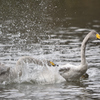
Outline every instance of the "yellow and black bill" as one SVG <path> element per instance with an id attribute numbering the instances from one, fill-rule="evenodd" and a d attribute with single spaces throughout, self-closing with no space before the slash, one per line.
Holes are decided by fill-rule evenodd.
<path id="1" fill-rule="evenodd" d="M 51 61 L 50 60 L 50 65 L 53 66 L 58 66 L 58 65 L 54 63 Z"/>
<path id="2" fill-rule="evenodd" d="M 99 39 L 100 39 L 100 34 L 96 34 L 96 38 Z"/>

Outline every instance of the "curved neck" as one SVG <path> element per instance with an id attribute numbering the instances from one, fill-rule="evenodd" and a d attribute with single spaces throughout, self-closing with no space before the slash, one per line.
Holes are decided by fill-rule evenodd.
<path id="1" fill-rule="evenodd" d="M 85 51 L 86 45 L 89 39 L 88 36 L 88 34 L 84 39 L 81 46 L 81 63 L 82 65 L 86 64 L 86 62 Z"/>

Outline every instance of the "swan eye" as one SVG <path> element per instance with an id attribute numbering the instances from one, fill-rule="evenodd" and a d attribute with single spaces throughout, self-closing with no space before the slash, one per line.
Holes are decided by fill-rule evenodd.
<path id="1" fill-rule="evenodd" d="M 99 39 L 100 39 L 100 35 L 98 34 L 96 34 L 96 38 Z"/>
<path id="2" fill-rule="evenodd" d="M 56 65 L 54 63 L 50 61 L 50 63 L 53 67 L 54 66 Z"/>

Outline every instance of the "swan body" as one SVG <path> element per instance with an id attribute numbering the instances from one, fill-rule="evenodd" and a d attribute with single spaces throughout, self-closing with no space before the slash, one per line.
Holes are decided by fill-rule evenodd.
<path id="1" fill-rule="evenodd" d="M 65 79 L 68 81 L 72 80 L 70 81 L 74 80 L 73 81 L 80 78 L 87 70 L 88 66 L 87 64 L 83 65 L 76 66 L 69 64 L 65 64 L 67 65 L 60 66 L 59 70 L 59 74 Z"/>

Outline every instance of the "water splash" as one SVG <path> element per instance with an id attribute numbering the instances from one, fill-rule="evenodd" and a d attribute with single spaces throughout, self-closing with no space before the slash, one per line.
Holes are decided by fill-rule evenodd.
<path id="1" fill-rule="evenodd" d="M 15 82 L 21 83 L 25 82 L 34 83 L 56 83 L 61 82 L 66 80 L 64 79 L 60 76 L 60 75 L 58 71 L 58 66 L 52 66 L 48 65 L 51 63 L 49 61 L 41 59 L 40 60 L 33 58 L 29 56 L 24 57 L 20 58 L 16 64 L 14 71 L 18 74 L 17 77 L 17 81 Z M 13 70 L 11 74 L 13 73 L 14 74 Z"/>
<path id="2" fill-rule="evenodd" d="M 37 84 L 44 83 L 44 84 L 47 83 L 45 84 L 49 83 L 47 84 L 52 83 L 56 83 L 64 81 L 64 80 L 59 74 L 57 69 L 57 65 L 56 67 L 51 66 L 51 67 L 47 65 L 45 65 L 43 66 L 32 63 L 24 63 L 26 64 L 19 66 L 22 67 L 22 73 L 21 78 L 20 76 L 18 81 L 21 83 L 25 82 L 34 83 L 39 83 Z"/>

